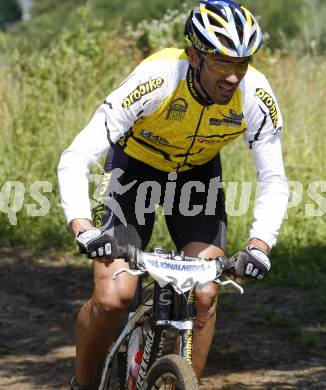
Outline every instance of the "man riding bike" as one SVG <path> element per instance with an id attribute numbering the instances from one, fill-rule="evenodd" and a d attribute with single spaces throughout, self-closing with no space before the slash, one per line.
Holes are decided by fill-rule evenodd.
<path id="1" fill-rule="evenodd" d="M 202 1 L 191 13 L 186 23 L 185 34 L 190 44 L 185 50 L 169 48 L 160 51 L 143 60 L 117 89 L 108 95 L 89 123 L 77 136 L 69 148 L 63 152 L 58 170 L 62 203 L 67 220 L 81 250 L 94 260 L 94 289 L 90 300 L 81 308 L 76 325 L 76 355 L 75 376 L 70 384 L 72 389 L 94 389 L 94 375 L 97 363 L 101 360 L 114 338 L 120 318 L 134 295 L 137 279 L 123 274 L 113 281 L 112 274 L 126 264 L 122 260 L 108 261 L 108 235 L 113 236 L 120 245 L 131 244 L 142 250 L 148 244 L 153 228 L 156 202 L 163 205 L 167 226 L 177 248 L 189 256 L 211 258 L 224 255 L 226 243 L 226 216 L 223 190 L 217 186 L 222 174 L 219 150 L 242 134 L 253 153 L 259 185 L 252 226 L 247 242 L 237 255 L 236 274 L 261 280 L 270 269 L 268 253 L 276 241 L 288 201 L 288 188 L 283 166 L 281 147 L 282 117 L 274 95 L 266 78 L 249 63 L 261 44 L 261 30 L 254 16 L 244 7 L 230 0 Z M 217 292 L 217 284 L 211 283 L 196 292 L 197 317 L 194 334 L 194 369 L 199 379 L 204 369 L 215 327 Z M 91 217 L 87 175 L 90 168 L 105 153 L 107 157 L 104 168 L 105 172 L 99 192 L 99 203 Z M 214 207 L 197 207 L 206 204 L 208 195 L 215 200 Z"/>

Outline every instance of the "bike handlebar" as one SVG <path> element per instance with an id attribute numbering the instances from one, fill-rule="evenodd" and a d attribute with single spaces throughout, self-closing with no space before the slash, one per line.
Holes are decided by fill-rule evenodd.
<path id="1" fill-rule="evenodd" d="M 145 252 L 136 248 L 132 245 L 121 246 L 117 244 L 113 246 L 113 251 L 112 255 L 116 258 L 121 258 L 125 260 L 129 264 L 129 268 L 133 270 L 142 270 L 144 267 L 144 258 L 147 256 L 152 256 L 156 254 L 161 258 L 171 260 L 176 259 L 174 260 L 195 261 L 201 260 L 212 261 L 216 261 L 217 265 L 217 274 L 221 276 L 221 273 L 228 270 L 230 274 L 234 273 L 235 261 L 233 257 L 229 258 L 222 256 L 218 257 L 214 259 L 208 259 L 186 256 L 183 252 L 179 253 L 175 253 L 174 251 L 166 252 L 164 248 L 155 248 L 153 252 Z"/>
<path id="2" fill-rule="evenodd" d="M 182 252 L 177 254 L 173 251 L 167 252 L 161 247 L 157 248 L 152 252 L 145 252 L 140 250 L 129 244 L 125 246 L 119 246 L 113 238 L 111 245 L 112 251 L 111 257 L 116 258 L 120 258 L 125 260 L 129 265 L 129 269 L 123 268 L 113 274 L 113 278 L 115 279 L 117 275 L 123 272 L 127 272 L 135 276 L 143 275 L 147 270 L 145 263 L 145 259 L 152 258 L 155 256 L 164 260 L 205 261 L 203 260 L 211 261 L 215 261 L 216 265 L 216 274 L 213 281 L 223 286 L 230 284 L 242 293 L 244 289 L 233 280 L 229 280 L 221 282 L 220 277 L 227 270 L 229 274 L 236 275 L 235 270 L 235 261 L 234 257 L 228 258 L 221 256 L 214 259 L 207 259 L 185 256 Z"/>

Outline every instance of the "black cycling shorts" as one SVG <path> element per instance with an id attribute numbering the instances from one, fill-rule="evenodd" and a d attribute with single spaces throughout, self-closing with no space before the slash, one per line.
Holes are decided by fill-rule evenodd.
<path id="1" fill-rule="evenodd" d="M 225 250 L 226 244 L 226 216 L 224 190 L 217 184 L 222 182 L 222 175 L 221 163 L 219 155 L 209 162 L 203 165 L 182 173 L 170 173 L 158 170 L 128 156 L 122 151 L 118 145 L 114 145 L 107 157 L 105 165 L 105 172 L 98 193 L 98 206 L 94 209 L 93 222 L 96 227 L 103 227 L 122 245 L 131 244 L 144 251 L 150 239 L 155 221 L 155 204 L 162 204 L 168 230 L 178 250 L 182 249 L 185 245 L 191 242 L 201 242 L 215 245 Z"/>

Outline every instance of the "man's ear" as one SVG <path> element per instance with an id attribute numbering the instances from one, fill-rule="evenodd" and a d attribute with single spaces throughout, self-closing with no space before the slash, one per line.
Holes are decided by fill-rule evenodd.
<path id="1" fill-rule="evenodd" d="M 194 68 L 197 68 L 199 65 L 200 58 L 198 52 L 193 47 L 189 47 L 191 48 L 188 48 L 187 52 L 190 65 Z"/>

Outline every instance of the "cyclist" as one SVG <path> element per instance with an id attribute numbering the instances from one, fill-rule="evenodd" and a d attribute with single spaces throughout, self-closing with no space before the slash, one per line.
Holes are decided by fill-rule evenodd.
<path id="1" fill-rule="evenodd" d="M 243 134 L 246 142 L 253 153 L 259 186 L 252 227 L 249 233 L 248 241 L 237 255 L 236 269 L 238 274 L 261 280 L 270 268 L 268 253 L 276 241 L 288 201 L 288 188 L 283 166 L 281 148 L 282 117 L 276 99 L 266 78 L 249 63 L 261 45 L 262 35 L 259 25 L 250 11 L 230 0 L 202 1 L 191 13 L 186 23 L 185 34 L 190 44 L 185 50 L 166 48 L 148 57 L 106 98 L 89 123 L 77 136 L 69 148 L 63 152 L 58 170 L 62 204 L 67 220 L 80 248 L 94 259 L 94 290 L 91 298 L 80 310 L 76 327 L 76 356 L 75 375 L 71 383 L 71 389 L 91 389 L 97 362 L 102 358 L 113 339 L 119 319 L 133 296 L 137 279 L 124 274 L 113 280 L 111 275 L 125 264 L 122 260 L 108 261 L 105 257 L 109 252 L 108 235 L 113 236 L 122 245 L 129 243 L 143 250 L 149 241 L 154 223 L 155 203 L 163 204 L 168 228 L 176 247 L 190 256 L 213 258 L 225 254 L 226 236 L 226 216 L 223 191 L 219 182 L 222 171 L 219 153 L 221 148 Z M 194 335 L 194 369 L 199 378 L 202 374 L 215 328 L 217 286 L 211 283 L 196 292 L 197 317 Z M 105 171 L 99 193 L 99 203 L 91 216 L 87 177 L 89 167 L 106 153 Z"/>

